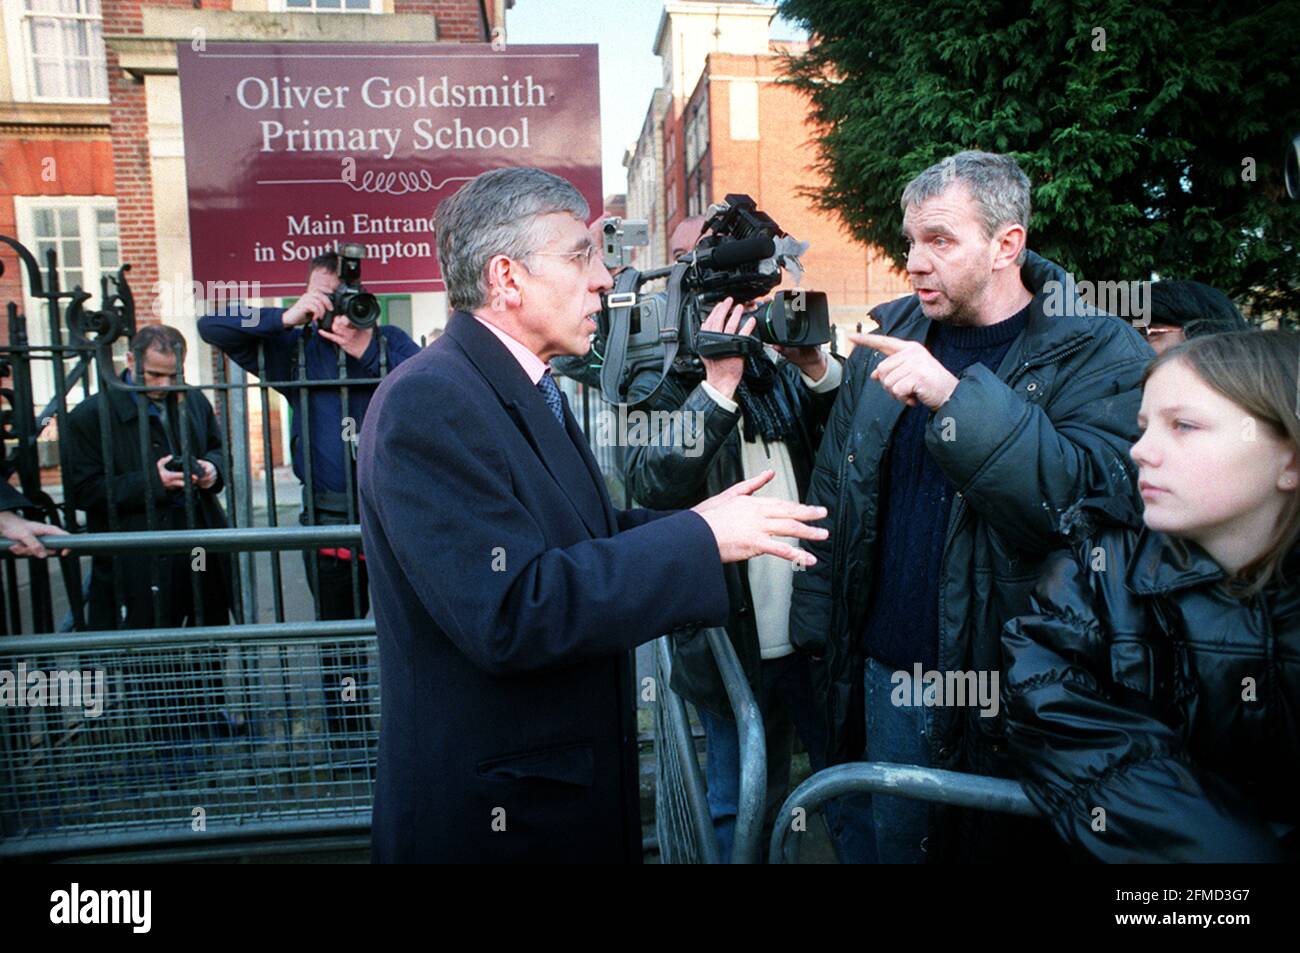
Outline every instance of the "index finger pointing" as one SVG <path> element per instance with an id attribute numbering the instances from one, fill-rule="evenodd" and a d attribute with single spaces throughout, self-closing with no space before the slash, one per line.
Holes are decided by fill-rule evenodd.
<path id="1" fill-rule="evenodd" d="M 850 333 L 848 336 L 850 341 L 856 345 L 863 345 L 874 349 L 886 355 L 892 355 L 902 349 L 908 342 L 904 340 L 884 335 L 869 333 Z"/>

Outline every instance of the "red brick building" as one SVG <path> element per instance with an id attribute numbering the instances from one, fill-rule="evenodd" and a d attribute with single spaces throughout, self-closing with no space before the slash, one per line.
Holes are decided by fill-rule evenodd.
<path id="1" fill-rule="evenodd" d="M 676 215 L 667 217 L 668 234 L 683 217 L 705 213 L 709 205 L 730 193 L 746 193 L 788 232 L 811 245 L 801 262 L 806 269 L 801 286 L 827 292 L 833 320 L 844 328 L 864 319 L 868 308 L 910 292 L 907 282 L 880 253 L 850 238 L 836 216 L 816 210 L 804 189 L 816 189 L 823 179 L 811 169 L 816 157 L 805 97 L 794 88 L 780 83 L 780 59 L 775 51 L 767 55 L 708 53 L 702 74 L 678 119 L 666 121 L 666 140 L 680 144 L 669 163 L 674 173 L 667 186 L 681 190 Z"/>
<path id="2" fill-rule="evenodd" d="M 640 139 L 625 161 L 629 171 L 629 216 L 651 221 L 652 248 L 646 256 L 646 267 L 666 260 L 668 238 L 683 219 L 700 214 L 729 193 L 747 193 L 791 235 L 810 243 L 801 287 L 828 292 L 832 319 L 843 331 L 864 320 L 870 307 L 910 292 L 908 281 L 877 251 L 850 238 L 836 216 L 818 210 L 802 190 L 817 188 L 824 180 L 813 169 L 816 160 L 815 129 L 809 119 L 809 105 L 800 92 L 781 83 L 781 57 L 792 45 L 769 39 L 776 6 L 730 0 L 667 0 L 654 45 L 664 67 L 663 87 L 653 97 Z"/>
<path id="3" fill-rule="evenodd" d="M 19 238 L 41 257 L 49 247 L 59 252 L 65 279 L 91 287 L 102 268 L 117 266 L 114 200 L 116 186 L 113 173 L 108 84 L 97 1 L 81 3 L 88 13 L 38 12 L 31 0 L 5 0 L 0 25 L 0 233 Z M 7 248 L 0 253 L 6 269 L 0 279 L 0 306 L 11 300 L 24 306 L 25 276 L 15 256 Z M 87 51 L 85 55 L 72 55 L 59 37 L 67 37 Z M 7 339 L 8 323 L 0 320 L 0 339 Z M 39 328 L 33 328 L 34 337 L 43 342 Z"/>

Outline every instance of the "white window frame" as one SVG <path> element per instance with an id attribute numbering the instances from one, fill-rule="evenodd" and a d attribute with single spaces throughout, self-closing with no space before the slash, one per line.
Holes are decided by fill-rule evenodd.
<path id="1" fill-rule="evenodd" d="M 384 0 L 369 0 L 369 9 L 316 9 L 316 0 L 311 0 L 312 8 L 307 10 L 297 7 L 289 7 L 286 0 L 268 0 L 268 12 L 277 13 L 349 14 L 384 14 Z M 342 4 L 347 0 L 340 0 Z"/>
<path id="2" fill-rule="evenodd" d="M 689 178 L 687 183 L 688 195 L 688 205 L 687 214 L 690 216 L 703 215 L 711 204 L 706 201 L 707 191 L 707 184 L 703 175 L 694 175 L 695 187 L 691 188 Z"/>
<path id="3" fill-rule="evenodd" d="M 40 253 L 34 226 L 34 211 L 38 208 L 74 208 L 78 210 L 78 227 L 81 250 L 82 288 L 93 296 L 83 305 L 88 308 L 100 308 L 100 275 L 116 273 L 117 267 L 103 267 L 100 260 L 95 212 L 102 209 L 118 210 L 114 196 L 13 196 L 18 240 L 32 252 L 40 268 L 42 285 L 47 286 L 46 264 Z M 31 297 L 29 279 L 25 266 L 20 266 L 29 341 L 32 345 L 50 345 L 48 310 L 45 300 Z M 54 382 L 52 366 L 49 361 L 33 361 L 32 366 L 33 392 L 39 407 L 54 396 Z M 136 288 L 137 320 L 141 318 L 140 305 L 149 299 Z M 68 303 L 65 299 L 59 305 L 59 319 L 61 323 Z M 118 260 L 122 262 L 120 222 L 119 221 Z M 71 291 L 71 286 L 65 287 L 60 275 L 60 291 Z M 64 342 L 67 343 L 67 329 L 61 324 Z M 65 267 L 60 260 L 60 272 Z"/>
<path id="4" fill-rule="evenodd" d="M 109 103 L 106 58 L 103 66 L 105 91 L 104 97 L 70 97 L 36 96 L 35 91 L 35 71 L 34 51 L 29 46 L 26 20 L 31 17 L 94 19 L 100 20 L 102 37 L 102 0 L 98 17 L 86 14 L 67 14 L 25 10 L 25 0 L 7 0 L 3 3 L 4 27 L 14 102 L 64 103 L 77 104 L 100 104 Z"/>
<path id="5" fill-rule="evenodd" d="M 685 126 L 685 167 L 688 174 L 694 171 L 703 156 L 708 150 L 711 144 L 709 124 L 709 101 L 707 96 L 703 96 L 687 119 Z"/>

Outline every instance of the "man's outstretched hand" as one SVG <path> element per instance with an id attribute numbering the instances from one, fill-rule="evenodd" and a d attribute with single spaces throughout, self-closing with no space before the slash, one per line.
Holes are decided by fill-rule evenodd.
<path id="1" fill-rule="evenodd" d="M 740 562 L 762 554 L 774 555 L 791 561 L 806 568 L 816 564 L 816 559 L 811 553 L 783 541 L 777 537 L 816 540 L 827 539 L 829 530 L 805 524 L 827 517 L 827 508 L 806 505 L 782 499 L 753 497 L 753 493 L 774 478 L 774 471 L 768 470 L 758 476 L 735 484 L 692 508 L 706 520 L 714 534 L 723 563 Z"/>
<path id="2" fill-rule="evenodd" d="M 46 558 L 49 554 L 40 537 L 47 537 L 68 535 L 65 530 L 52 525 L 30 521 L 11 511 L 2 511 L 0 515 L 0 535 L 14 541 L 14 545 L 9 550 L 13 555 Z M 61 550 L 59 555 L 67 555 L 69 550 Z"/>

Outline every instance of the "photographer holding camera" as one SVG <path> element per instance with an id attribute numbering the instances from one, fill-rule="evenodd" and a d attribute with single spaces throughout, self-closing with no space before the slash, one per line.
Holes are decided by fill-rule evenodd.
<path id="1" fill-rule="evenodd" d="M 89 532 L 201 529 L 224 528 L 226 520 L 219 496 L 224 487 L 224 455 L 222 434 L 209 399 L 199 390 L 133 393 L 103 385 L 68 414 L 66 483 L 77 508 L 85 511 Z M 195 574 L 190 554 L 129 553 L 116 556 L 94 555 L 87 610 L 90 629 L 176 627 L 184 625 L 227 625 L 232 604 L 229 557 L 212 553 L 213 571 L 199 572 L 200 604 L 195 603 L 191 578 Z M 176 386 L 186 341 L 175 327 L 146 323 L 135 333 L 121 378 L 126 385 Z M 106 460 L 101 431 L 101 405 L 106 402 L 109 409 L 111 455 Z M 142 453 L 139 415 L 147 414 L 148 444 Z M 160 574 L 155 613 L 152 572 L 155 563 Z M 193 523 L 187 511 L 186 493 L 193 498 Z M 190 455 L 187 492 L 184 452 L 187 447 Z M 110 493 L 116 510 L 116 523 L 110 522 Z M 120 593 L 114 589 L 114 572 L 123 584 Z M 151 504 L 154 510 L 152 526 L 145 509 Z"/>
<path id="2" fill-rule="evenodd" d="M 256 308 L 251 318 L 229 313 L 211 314 L 198 320 L 199 335 L 249 372 L 274 382 L 339 380 L 340 386 L 348 386 L 348 406 L 344 408 L 341 390 L 333 388 L 276 387 L 292 402 L 291 454 L 294 474 L 303 482 L 303 508 L 299 521 L 309 524 L 309 501 L 313 502 L 317 526 L 348 523 L 347 470 L 355 468 L 356 443 L 375 384 L 357 386 L 350 381 L 379 377 L 419 351 L 417 345 L 400 329 L 390 325 L 359 327 L 346 317 L 334 314 L 333 297 L 339 286 L 339 255 L 328 253 L 312 258 L 305 292 L 288 309 Z M 344 548 L 319 550 L 317 571 L 312 573 L 311 554 L 307 554 L 309 584 L 319 600 L 318 619 L 354 619 L 351 589 L 351 550 Z M 302 430 L 304 393 L 311 430 L 310 487 L 302 447 Z M 362 616 L 369 610 L 363 555 L 357 563 L 361 574 Z M 341 372 L 339 363 L 340 350 L 346 358 Z M 259 349 L 264 350 L 264 363 L 259 367 Z M 355 497 L 351 513 L 356 515 Z"/>
<path id="3" fill-rule="evenodd" d="M 200 389 L 127 391 L 101 380 L 98 392 L 86 398 L 67 415 L 65 484 L 77 509 L 84 510 L 89 533 L 204 530 L 226 527 L 226 516 L 220 500 L 226 477 L 223 435 L 210 402 Z M 113 555 L 101 552 L 92 557 L 85 621 L 92 631 L 229 625 L 232 608 L 231 562 L 228 554 L 136 550 Z M 151 743 L 164 747 L 206 736 L 227 736 L 247 729 L 226 707 L 221 663 L 214 653 L 196 649 L 194 654 L 137 657 L 127 663 L 128 682 L 141 700 Z M 134 334 L 121 377 L 123 384 L 159 388 L 178 386 L 187 341 L 176 327 L 145 323 Z M 192 700 L 178 713 L 173 699 L 178 691 Z"/>
<path id="4" fill-rule="evenodd" d="M 674 430 L 665 438 L 626 448 L 626 480 L 639 504 L 655 508 L 687 508 L 767 469 L 777 475 L 755 495 L 801 500 L 807 491 L 813 461 L 841 379 L 841 364 L 817 346 L 785 347 L 767 343 L 759 353 L 711 358 L 701 356 L 703 380 L 676 369 L 656 387 L 661 372 L 655 366 L 643 366 L 632 378 L 628 399 L 652 413 L 668 411 Z M 787 633 L 794 565 L 776 557 L 759 556 L 723 567 L 731 606 L 726 629 L 761 711 L 766 739 L 768 824 L 786 797 L 795 732 L 808 750 L 814 771 L 824 766 L 825 734 L 814 707 L 807 658 L 792 649 Z M 740 764 L 738 731 L 724 684 L 702 628 L 675 632 L 672 688 L 696 706 L 706 732 L 708 799 L 723 862 L 731 856 L 738 805 Z M 852 801 L 841 801 L 826 813 L 837 851 L 844 862 L 866 862 L 875 856 L 865 813 L 855 820 Z M 700 331 L 750 336 L 757 322 L 729 297 L 717 303 L 700 325 Z M 699 235 L 701 219 L 690 239 L 682 243 L 688 253 Z M 693 434 L 682 433 L 688 421 L 696 421 Z"/>
<path id="5" fill-rule="evenodd" d="M 292 404 L 291 451 L 293 472 L 303 484 L 302 524 L 333 525 L 355 522 L 358 517 L 355 471 L 357 442 L 376 384 L 357 384 L 352 381 L 379 378 L 420 350 L 413 340 L 398 327 L 377 324 L 378 303 L 359 286 L 360 247 L 343 245 L 343 255 L 328 252 L 311 259 L 306 290 L 289 308 L 236 309 L 203 317 L 198 322 L 199 335 L 249 372 L 275 384 Z M 368 582 L 364 555 L 345 547 L 330 547 L 303 553 L 318 620 L 363 618 L 369 609 Z M 331 732 L 358 729 L 341 715 L 346 704 L 338 696 L 343 677 L 353 672 L 361 684 L 366 661 L 358 654 L 333 649 L 335 656 L 325 658 L 325 667 L 339 675 L 330 689 L 329 720 Z M 306 460 L 302 445 L 304 416 L 310 423 L 310 460 Z M 338 381 L 339 387 L 303 387 L 286 382 L 301 381 Z M 354 605 L 351 566 L 356 555 L 360 604 Z"/>

